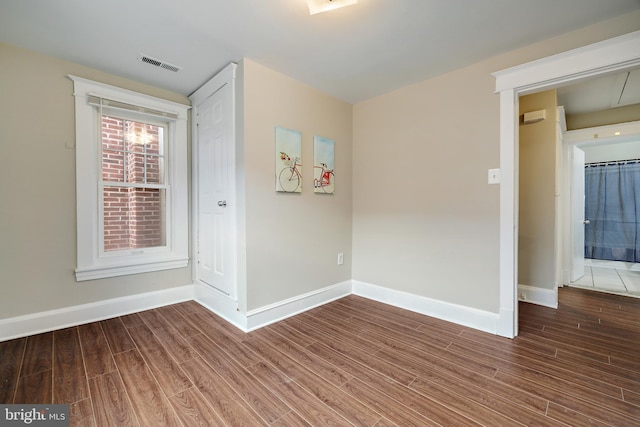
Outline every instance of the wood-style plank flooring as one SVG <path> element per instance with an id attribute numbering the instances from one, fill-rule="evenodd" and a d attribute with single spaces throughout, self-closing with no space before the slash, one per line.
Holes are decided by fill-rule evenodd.
<path id="1" fill-rule="evenodd" d="M 350 296 L 245 335 L 193 301 L 84 325 L 0 343 L 0 403 L 70 403 L 72 425 L 103 426 L 379 426 L 575 426 L 640 426 L 640 299 L 569 288 L 560 289 L 558 310 L 520 303 L 520 335 L 512 341 L 354 296 Z"/>

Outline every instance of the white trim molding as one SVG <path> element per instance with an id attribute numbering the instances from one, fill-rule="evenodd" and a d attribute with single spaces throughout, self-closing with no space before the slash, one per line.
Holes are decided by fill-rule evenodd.
<path id="1" fill-rule="evenodd" d="M 515 125 L 519 112 L 519 96 L 549 89 L 618 71 L 626 70 L 640 66 L 640 30 L 631 33 L 497 72 L 492 74 L 496 79 L 496 92 L 500 94 L 500 159 L 501 179 L 500 202 L 500 306 L 498 324 L 498 333 L 503 336 L 510 337 L 516 336 L 518 331 L 517 318 L 517 287 L 518 199 L 518 129 Z"/>
<path id="2" fill-rule="evenodd" d="M 551 289 L 542 288 L 526 285 L 518 284 L 518 299 L 519 301 L 531 303 L 556 309 L 558 307 L 557 288 Z"/>
<path id="3" fill-rule="evenodd" d="M 498 314 L 436 300 L 363 282 L 349 280 L 303 294 L 243 313 L 238 309 L 238 302 L 221 293 L 214 288 L 200 283 L 146 293 L 111 299 L 0 320 L 0 342 L 7 340 L 102 320 L 190 300 L 194 300 L 223 319 L 244 332 L 249 332 L 352 294 L 436 318 L 494 334 L 498 332 Z"/>
<path id="4" fill-rule="evenodd" d="M 247 312 L 247 331 L 252 331 L 311 309 L 352 294 L 352 285 L 351 281 L 346 281 L 334 285 L 301 295 Z"/>
<path id="5" fill-rule="evenodd" d="M 249 311 L 245 316 L 237 310 L 237 302 L 233 301 L 213 288 L 202 284 L 196 284 L 196 301 L 246 333 L 352 294 L 436 318 L 494 334 L 497 333 L 498 314 L 432 299 L 363 282 L 350 280 L 297 296 Z"/>
<path id="6" fill-rule="evenodd" d="M 432 317 L 487 332 L 497 334 L 497 326 L 498 314 L 477 309 L 436 300 L 430 298 L 395 290 L 359 281 L 352 281 L 352 290 L 353 294 Z"/>
<path id="7" fill-rule="evenodd" d="M 76 193 L 77 257 L 76 280 L 81 281 L 154 271 L 187 267 L 189 259 L 188 225 L 188 138 L 187 125 L 189 106 L 78 77 L 67 75 L 73 81 L 75 102 L 76 160 Z M 103 204 L 100 188 L 102 178 L 101 167 L 100 135 L 101 107 L 97 107 L 89 100 L 95 97 L 102 98 L 168 115 L 165 122 L 169 140 L 167 152 L 166 183 L 165 195 L 166 199 L 165 219 L 166 245 L 160 247 L 131 249 L 104 253 L 102 238 L 104 232 L 101 213 Z M 127 111 L 131 114 L 141 114 Z"/>
<path id="8" fill-rule="evenodd" d="M 186 285 L 178 287 L 157 291 L 116 298 L 36 313 L 8 318 L 0 320 L 0 342 L 7 340 L 41 333 L 111 318 L 190 300 L 194 299 L 194 285 Z"/>
<path id="9" fill-rule="evenodd" d="M 237 302 L 231 299 L 214 288 L 200 283 L 196 283 L 195 300 L 199 303 L 238 328 L 246 333 L 287 318 L 351 294 L 352 290 L 351 280 L 340 283 L 281 301 L 249 311 L 244 315 L 238 309 Z"/>
<path id="10" fill-rule="evenodd" d="M 567 83 L 571 83 L 591 77 L 632 68 L 640 65 L 640 31 L 635 31 L 630 33 L 530 62 L 493 73 L 496 78 L 496 92 L 512 89 L 517 89 L 520 94 L 533 93 L 541 90 L 554 88 Z"/>
<path id="11" fill-rule="evenodd" d="M 221 292 L 215 288 L 198 281 L 195 284 L 195 301 L 202 305 L 215 314 L 221 317 L 239 329 L 246 332 L 246 316 L 239 310 L 238 301 L 231 298 L 228 295 Z"/>

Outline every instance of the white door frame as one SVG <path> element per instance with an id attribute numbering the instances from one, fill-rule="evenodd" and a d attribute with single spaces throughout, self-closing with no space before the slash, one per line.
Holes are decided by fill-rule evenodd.
<path id="1" fill-rule="evenodd" d="M 570 189 L 573 184 L 571 179 L 573 166 L 569 152 L 573 146 L 583 147 L 591 145 L 597 145 L 621 143 L 633 141 L 637 141 L 640 136 L 640 121 L 636 121 L 569 131 L 564 132 L 563 137 L 563 152 L 565 160 L 563 167 L 564 169 L 563 174 L 564 180 L 561 194 L 562 204 L 565 210 L 563 217 L 563 227 L 564 231 L 561 244 L 563 248 L 562 271 L 562 284 L 568 284 L 570 281 L 571 254 L 573 241 L 569 225 L 573 214 L 569 200 L 570 196 Z"/>
<path id="2" fill-rule="evenodd" d="M 585 177 L 584 172 L 585 154 L 578 144 L 567 142 L 563 147 L 566 160 L 564 164 L 567 169 L 567 178 L 560 196 L 567 200 L 568 210 L 564 225 L 565 233 L 567 239 L 563 242 L 567 250 L 567 256 L 563 259 L 561 265 L 564 272 L 566 267 L 567 278 L 563 274 L 561 286 L 578 280 L 584 276 L 585 272 L 584 258 L 585 214 Z M 579 276 L 573 280 L 576 269 L 581 271 Z M 580 236 L 579 242 L 581 246 L 577 245 L 576 236 Z M 578 210 L 576 203 L 581 206 Z M 577 168 L 579 164 L 580 169 Z"/>
<path id="3" fill-rule="evenodd" d="M 500 200 L 500 252 L 499 256 L 500 306 L 496 330 L 498 335 L 513 338 L 518 332 L 517 280 L 518 214 L 518 135 L 519 96 L 554 88 L 589 78 L 640 66 L 640 30 L 631 33 L 556 55 L 494 73 L 496 80 L 496 91 L 500 96 L 500 159 L 501 177 Z"/>

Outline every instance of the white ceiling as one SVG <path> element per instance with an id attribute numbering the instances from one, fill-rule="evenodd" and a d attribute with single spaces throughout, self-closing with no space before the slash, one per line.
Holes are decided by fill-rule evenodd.
<path id="1" fill-rule="evenodd" d="M 595 112 L 640 103 L 640 69 L 613 74 L 560 88 L 557 89 L 558 105 L 565 106 L 565 111 L 569 114 L 575 114 Z"/>
<path id="2" fill-rule="evenodd" d="M 354 103 L 478 61 L 482 59 L 640 8 L 640 0 L 362 0 L 356 5 L 310 17 L 305 0 L 0 0 L 0 41 L 51 55 L 187 95 L 191 93 L 227 64 L 248 57 L 266 66 L 346 101 Z M 141 53 L 183 68 L 175 73 L 137 61 Z"/>

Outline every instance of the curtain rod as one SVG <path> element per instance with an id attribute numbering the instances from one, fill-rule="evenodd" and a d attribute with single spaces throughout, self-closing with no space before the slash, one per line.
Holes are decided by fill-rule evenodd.
<path id="1" fill-rule="evenodd" d="M 599 162 L 585 163 L 585 167 L 601 166 L 610 165 L 624 164 L 633 163 L 639 163 L 640 159 L 626 159 L 628 160 L 607 161 Z"/>

